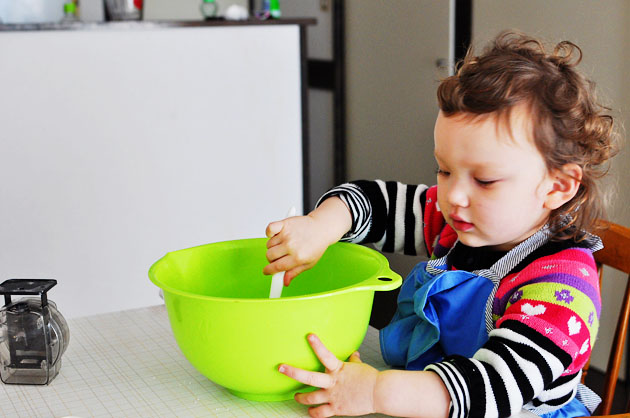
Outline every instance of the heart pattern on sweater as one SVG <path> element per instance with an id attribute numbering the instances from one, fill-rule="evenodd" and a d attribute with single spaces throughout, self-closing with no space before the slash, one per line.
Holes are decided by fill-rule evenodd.
<path id="1" fill-rule="evenodd" d="M 579 333 L 581 328 L 581 323 L 577 320 L 575 316 L 571 316 L 567 323 L 568 327 L 569 335 L 574 335 Z"/>
<path id="2" fill-rule="evenodd" d="M 581 354 L 583 354 L 588 350 L 589 346 L 589 338 L 587 338 L 584 342 L 579 352 Z"/>
<path id="3" fill-rule="evenodd" d="M 529 303 L 526 303 L 521 306 L 521 311 L 526 314 L 532 316 L 534 316 L 545 313 L 546 309 L 547 308 L 543 305 L 538 305 L 534 306 Z"/>

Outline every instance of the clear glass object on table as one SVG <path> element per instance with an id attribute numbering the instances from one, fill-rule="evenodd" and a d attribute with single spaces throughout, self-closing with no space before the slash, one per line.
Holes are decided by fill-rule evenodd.
<path id="1" fill-rule="evenodd" d="M 121 21 L 130 20 L 139 20 L 142 16 L 142 0 L 105 0 L 105 11 L 107 20 Z"/>
<path id="2" fill-rule="evenodd" d="M 202 0 L 200 5 L 200 9 L 202 16 L 206 19 L 213 19 L 217 18 L 218 14 L 218 5 L 215 0 Z"/>

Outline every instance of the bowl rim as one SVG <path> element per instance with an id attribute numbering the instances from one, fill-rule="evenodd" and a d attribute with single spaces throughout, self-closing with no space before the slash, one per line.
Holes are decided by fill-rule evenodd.
<path id="1" fill-rule="evenodd" d="M 223 241 L 200 245 L 168 252 L 162 257 L 152 264 L 148 272 L 149 278 L 153 284 L 164 291 L 191 298 L 210 301 L 259 303 L 266 302 L 279 303 L 283 301 L 300 301 L 320 298 L 360 291 L 386 291 L 398 288 L 402 283 L 402 277 L 391 269 L 388 261 L 386 257 L 377 251 L 358 244 L 343 242 L 338 242 L 331 245 L 351 246 L 355 246 L 362 252 L 375 258 L 379 265 L 379 271 L 369 278 L 355 284 L 324 292 L 320 292 L 306 295 L 291 296 L 276 298 L 236 298 L 202 295 L 177 289 L 167 285 L 160 281 L 155 277 L 155 269 L 168 258 L 170 254 L 178 252 L 216 244 L 232 243 L 246 241 L 266 241 L 268 238 L 247 238 L 243 239 Z M 380 280 L 381 276 L 390 280 Z"/>

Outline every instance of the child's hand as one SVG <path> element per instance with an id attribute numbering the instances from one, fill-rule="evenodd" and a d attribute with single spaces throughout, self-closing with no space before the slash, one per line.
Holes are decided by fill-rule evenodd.
<path id="1" fill-rule="evenodd" d="M 328 417 L 338 415 L 347 415 L 351 416 L 369 414 L 375 412 L 373 396 L 378 374 L 377 370 L 361 361 L 358 352 L 353 353 L 350 357 L 348 362 L 343 362 L 336 358 L 323 344 L 315 334 L 309 334 L 308 340 L 315 353 L 326 369 L 325 373 L 307 371 L 284 364 L 280 365 L 279 371 L 287 376 L 307 385 L 318 387 L 323 389 L 308 393 L 295 394 L 295 401 L 305 405 L 320 405 L 309 409 L 309 414 L 313 417 Z"/>
<path id="2" fill-rule="evenodd" d="M 267 243 L 268 250 L 266 256 L 270 264 L 263 269 L 263 273 L 269 275 L 285 271 L 284 282 L 286 287 L 300 273 L 314 266 L 319 260 L 329 245 L 339 240 L 350 228 L 352 221 L 349 211 L 343 202 L 337 197 L 326 199 L 317 209 L 305 216 L 292 217 L 279 221 L 270 223 L 267 227 L 266 234 L 269 239 Z"/>
<path id="3" fill-rule="evenodd" d="M 329 244 L 326 240 L 317 238 L 321 233 L 321 228 L 317 225 L 315 220 L 309 216 L 298 216 L 271 223 L 267 226 L 266 234 L 269 239 L 267 243 L 268 250 L 266 254 L 269 264 L 263 270 L 263 274 L 274 274 L 278 272 L 286 271 L 284 278 L 285 287 L 300 273 L 314 266 L 326 250 Z"/>

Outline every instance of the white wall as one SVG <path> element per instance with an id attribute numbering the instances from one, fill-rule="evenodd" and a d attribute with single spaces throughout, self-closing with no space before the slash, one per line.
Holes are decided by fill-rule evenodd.
<path id="1" fill-rule="evenodd" d="M 589 0 L 528 0 L 475 0 L 473 12 L 473 43 L 479 47 L 503 29 L 515 28 L 530 34 L 542 37 L 553 43 L 566 39 L 575 42 L 582 49 L 584 57 L 581 67 L 598 85 L 600 96 L 614 111 L 620 126 L 630 119 L 630 85 L 627 81 L 627 75 L 630 71 L 630 31 L 628 23 L 630 19 L 630 3 L 625 0 L 608 0 L 604 2 Z M 603 308 L 600 321 L 599 342 L 595 346 L 592 358 L 592 365 L 601 370 L 605 369 L 618 311 L 626 282 L 625 276 L 617 272 L 607 272 L 602 289 Z M 626 147 L 613 163 L 610 180 L 618 185 L 610 213 L 611 220 L 630 227 L 630 189 L 624 186 L 630 182 L 630 150 Z"/>

